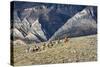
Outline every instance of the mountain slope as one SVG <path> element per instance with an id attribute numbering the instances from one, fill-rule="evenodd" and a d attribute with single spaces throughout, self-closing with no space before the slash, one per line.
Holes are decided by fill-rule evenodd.
<path id="1" fill-rule="evenodd" d="M 42 42 L 52 39 L 50 40 L 54 39 L 58 36 L 59 38 L 63 38 L 65 35 L 71 35 L 69 33 L 74 36 L 81 34 L 83 35 L 81 32 L 83 31 L 81 31 L 76 33 L 73 31 L 78 30 L 76 29 L 82 30 L 81 29 L 80 27 L 84 28 L 83 32 L 84 32 L 84 36 L 86 34 L 88 34 L 88 32 L 85 32 L 84 31 L 85 29 L 84 27 L 88 28 L 88 23 L 91 29 L 92 26 L 90 26 L 94 24 L 95 27 L 95 24 L 94 22 L 98 23 L 97 22 L 96 12 L 96 8 L 95 6 L 91 7 L 75 5 L 71 5 L 59 4 L 52 4 L 36 3 L 21 3 L 17 2 L 15 3 L 14 14 L 14 22 L 13 20 L 14 28 L 15 28 L 24 36 L 24 40 L 28 40 L 31 41 L 32 39 L 32 41 L 35 39 L 30 38 L 29 33 L 31 33 L 33 37 L 34 36 L 37 38 L 34 38 L 40 40 L 38 41 L 41 42 Z M 61 35 L 61 33 L 56 33 L 61 27 L 61 30 L 63 29 L 62 28 L 66 28 L 62 31 L 60 32 L 63 32 Z M 95 33 L 92 33 L 97 30 L 92 29 L 95 30 L 93 32 L 91 31 L 90 34 L 94 34 Z M 68 33 L 64 32 L 64 31 L 65 30 L 66 31 L 68 27 Z M 84 22 L 89 22 L 86 24 L 84 24 Z M 21 5 L 21 7 L 17 6 L 20 5 Z M 93 22 L 93 24 L 89 23 L 92 22 Z M 27 37 L 25 36 L 28 36 L 29 36 L 29 37 L 25 38 Z M 71 17 L 76 16 L 73 18 Z M 73 34 L 71 33 L 75 33 L 76 34 Z M 77 29 L 75 28 L 77 27 Z M 57 34 L 57 36 L 55 35 Z M 83 12 L 80 12 L 81 11 Z M 82 25 L 83 24 L 85 25 Z M 75 29 L 72 29 L 73 28 Z"/>
<path id="2" fill-rule="evenodd" d="M 50 40 L 48 41 L 53 40 L 60 38 L 63 38 L 67 36 L 71 37 L 76 36 L 86 35 L 95 34 L 97 33 L 97 26 L 96 22 L 93 18 L 93 8 L 92 7 L 88 7 L 84 9 L 80 12 L 79 12 L 67 21 L 62 27 L 57 30 L 59 31 L 56 31 L 54 35 L 49 39 Z"/>
<path id="3" fill-rule="evenodd" d="M 47 39 L 44 33 L 45 31 L 42 30 L 42 27 L 38 20 L 38 19 L 32 24 L 31 31 L 32 33 L 37 35 L 42 39 L 44 40 L 42 41 L 46 41 Z"/>

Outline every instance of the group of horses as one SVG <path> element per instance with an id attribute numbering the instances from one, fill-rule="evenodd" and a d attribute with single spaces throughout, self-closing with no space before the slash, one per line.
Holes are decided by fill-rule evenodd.
<path id="1" fill-rule="evenodd" d="M 44 43 L 43 42 L 41 46 L 34 45 L 34 47 L 30 47 L 28 46 L 26 50 L 26 53 L 33 52 L 41 51 L 47 49 L 45 48 L 50 48 L 54 46 L 55 44 L 59 44 L 61 42 L 65 43 L 65 46 L 69 40 L 68 36 L 67 38 L 66 36 L 62 41 L 59 39 L 56 41 L 51 41 Z"/>

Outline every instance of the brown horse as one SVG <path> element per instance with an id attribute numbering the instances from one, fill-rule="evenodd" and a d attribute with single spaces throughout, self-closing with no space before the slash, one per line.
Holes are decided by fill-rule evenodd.
<path id="1" fill-rule="evenodd" d="M 67 43 L 69 40 L 69 38 L 67 37 L 64 38 L 64 43 Z"/>
<path id="2" fill-rule="evenodd" d="M 34 47 L 33 52 L 36 51 L 37 51 L 41 48 L 40 47 L 35 45 L 35 49 Z"/>
<path id="3" fill-rule="evenodd" d="M 48 48 L 50 48 L 54 45 L 52 41 L 51 41 L 47 44 Z"/>

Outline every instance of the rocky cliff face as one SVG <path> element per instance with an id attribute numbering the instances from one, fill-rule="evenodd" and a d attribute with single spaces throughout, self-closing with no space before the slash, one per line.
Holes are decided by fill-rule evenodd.
<path id="1" fill-rule="evenodd" d="M 96 19 L 95 21 L 93 17 L 94 17 L 93 7 L 87 7 L 81 11 L 77 13 L 65 23 L 62 27 L 58 29 L 55 33 L 49 40 L 54 40 L 59 38 L 63 38 L 67 36 L 71 37 L 76 36 L 89 35 L 98 33 L 97 32 L 97 26 Z"/>
<path id="2" fill-rule="evenodd" d="M 97 27 L 96 25 L 97 23 L 96 18 L 97 20 L 96 13 L 96 7 L 83 6 L 73 5 L 54 4 L 50 4 L 36 3 L 28 3 L 16 2 L 14 7 L 13 17 L 14 17 L 13 21 L 14 29 L 13 27 L 14 34 L 15 35 L 13 35 L 15 39 L 17 38 L 22 39 L 26 41 L 33 42 L 41 42 L 49 40 L 54 40 L 59 37 L 60 38 L 62 38 L 68 35 L 71 36 L 78 36 L 82 35 L 95 34 L 96 32 Z"/>

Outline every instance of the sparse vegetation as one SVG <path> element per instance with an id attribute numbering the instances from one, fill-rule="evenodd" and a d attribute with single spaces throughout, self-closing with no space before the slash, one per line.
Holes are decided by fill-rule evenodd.
<path id="1" fill-rule="evenodd" d="M 11 59 L 14 59 L 14 65 L 24 65 L 39 64 L 47 64 L 62 63 L 77 62 L 93 61 L 96 61 L 97 59 L 97 39 L 96 35 L 89 35 L 91 36 L 86 36 L 71 38 L 66 42 L 68 43 L 64 43 L 64 40 L 66 39 L 60 40 L 59 39 L 59 43 L 58 40 L 50 42 L 47 46 L 46 42 L 34 44 L 21 45 L 18 43 L 14 43 L 14 47 L 13 48 L 14 50 L 13 55 L 14 53 L 14 58 Z M 26 47 L 29 47 L 33 50 L 29 51 L 29 49 Z M 30 52 L 26 52 L 26 48 L 28 51 Z M 56 44 L 57 41 L 58 43 Z M 68 45 L 65 45 L 66 44 Z"/>

